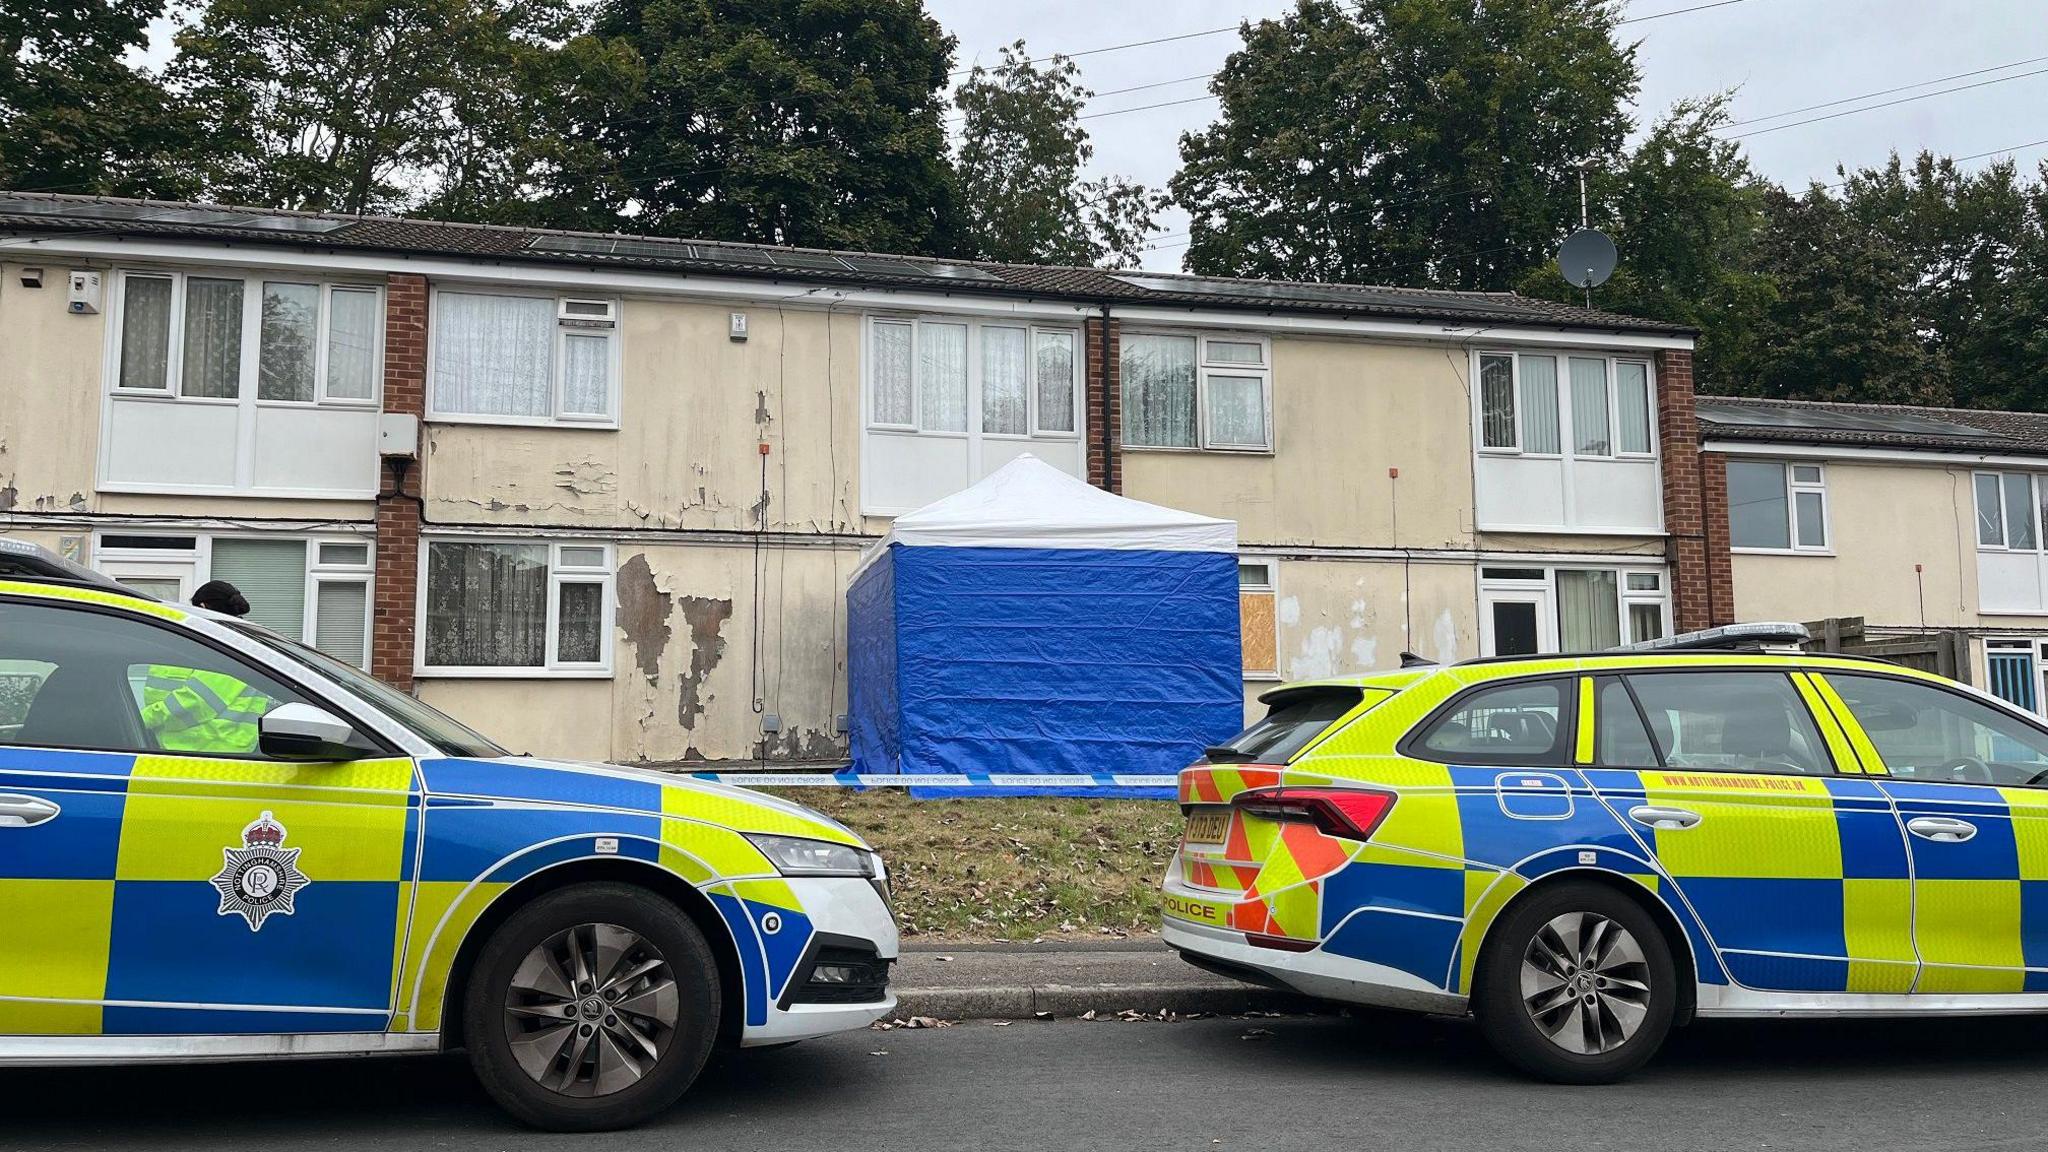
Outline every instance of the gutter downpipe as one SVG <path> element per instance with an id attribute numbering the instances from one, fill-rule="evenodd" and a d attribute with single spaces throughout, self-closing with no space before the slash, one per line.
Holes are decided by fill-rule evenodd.
<path id="1" fill-rule="evenodd" d="M 1118 462 L 1114 454 L 1110 397 L 1110 383 L 1112 372 L 1110 360 L 1110 327 L 1112 316 L 1112 305 L 1107 299 L 1100 302 L 1101 324 L 1098 336 L 1098 345 L 1101 367 L 1099 382 L 1099 408 L 1101 423 L 1101 449 L 1104 459 L 1104 491 L 1116 492 L 1116 473 Z"/>

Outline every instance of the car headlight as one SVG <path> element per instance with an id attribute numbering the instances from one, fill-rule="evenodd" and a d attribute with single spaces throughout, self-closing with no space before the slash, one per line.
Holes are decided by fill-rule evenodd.
<path id="1" fill-rule="evenodd" d="M 872 878 L 876 873 L 876 856 L 867 850 L 848 845 L 805 838 L 748 833 L 747 838 L 774 864 L 780 874 L 787 876 L 830 876 Z"/>

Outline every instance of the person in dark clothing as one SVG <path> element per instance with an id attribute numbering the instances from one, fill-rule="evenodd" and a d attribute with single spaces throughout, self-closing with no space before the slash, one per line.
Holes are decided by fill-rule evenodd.
<path id="1" fill-rule="evenodd" d="M 193 593 L 191 602 L 194 606 L 238 617 L 247 615 L 250 610 L 250 603 L 234 585 L 226 581 L 214 580 L 203 585 Z"/>

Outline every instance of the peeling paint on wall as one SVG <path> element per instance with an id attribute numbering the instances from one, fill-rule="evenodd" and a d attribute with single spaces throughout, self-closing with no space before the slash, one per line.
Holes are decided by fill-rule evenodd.
<path id="1" fill-rule="evenodd" d="M 1454 663 L 1458 658 L 1458 647 L 1456 627 L 1450 609 L 1445 609 L 1440 614 L 1434 626 L 1434 640 L 1437 662 L 1444 664 Z"/>
<path id="2" fill-rule="evenodd" d="M 688 629 L 692 647 L 689 669 L 682 677 L 678 695 L 678 722 L 686 730 L 692 729 L 705 708 L 702 693 L 704 682 L 722 657 L 727 642 L 721 634 L 722 625 L 732 617 L 733 605 L 732 600 L 685 596 L 680 598 L 680 610 Z"/>
<path id="3" fill-rule="evenodd" d="M 1376 665 L 1377 639 L 1370 637 L 1359 637 L 1352 640 L 1351 651 L 1353 670 L 1363 672 L 1374 670 Z"/>
<path id="4" fill-rule="evenodd" d="M 11 484 L 0 488 L 0 511 L 8 511 L 13 509 L 17 504 L 19 496 L 18 489 Z"/>
<path id="5" fill-rule="evenodd" d="M 1343 646 L 1343 635 L 1341 630 L 1333 627 L 1317 626 L 1303 640 L 1299 650 L 1290 660 L 1289 679 L 1297 680 L 1326 678 L 1338 674 L 1337 657 Z"/>
<path id="6" fill-rule="evenodd" d="M 672 605 L 672 594 L 658 589 L 645 554 L 637 553 L 619 567 L 616 578 L 618 597 L 618 626 L 634 650 L 636 665 L 651 685 L 658 685 L 659 664 L 672 635 L 668 620 Z"/>
<path id="7" fill-rule="evenodd" d="M 1290 596 L 1281 599 L 1278 606 L 1278 615 L 1280 624 L 1284 626 L 1292 626 L 1300 624 L 1301 612 L 1298 598 Z"/>

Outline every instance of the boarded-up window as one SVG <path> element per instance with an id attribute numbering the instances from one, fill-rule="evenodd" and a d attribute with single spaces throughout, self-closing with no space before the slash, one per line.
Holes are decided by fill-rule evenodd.
<path id="1" fill-rule="evenodd" d="M 1240 560 L 1238 568 L 1241 627 L 1242 669 L 1246 676 L 1272 677 L 1278 675 L 1276 596 L 1274 562 L 1269 560 Z"/>

